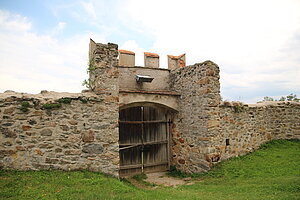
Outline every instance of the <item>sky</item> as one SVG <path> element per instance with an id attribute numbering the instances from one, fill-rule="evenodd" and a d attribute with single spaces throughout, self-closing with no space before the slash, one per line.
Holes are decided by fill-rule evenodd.
<path id="1" fill-rule="evenodd" d="M 143 66 L 143 51 L 151 52 L 160 54 L 160 67 L 167 68 L 167 54 L 176 55 L 186 53 L 186 63 L 190 65 L 210 60 L 218 64 L 220 68 L 221 94 L 223 100 L 240 101 L 247 103 L 254 103 L 266 96 L 277 98 L 293 93 L 300 97 L 300 0 L 187 0 L 183 1 L 173 0 L 154 0 L 150 1 L 140 0 L 36 0 L 0 0 L 0 93 L 10 89 L 17 92 L 38 93 L 42 90 L 62 92 L 80 92 L 85 89 L 82 85 L 83 80 L 88 77 L 86 71 L 88 60 L 88 46 L 90 38 L 99 43 L 106 43 L 111 42 L 119 45 L 119 49 L 124 49 L 136 52 L 136 65 Z"/>

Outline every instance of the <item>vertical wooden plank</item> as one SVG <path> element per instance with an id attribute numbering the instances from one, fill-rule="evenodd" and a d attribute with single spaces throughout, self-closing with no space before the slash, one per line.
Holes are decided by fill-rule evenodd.
<path id="1" fill-rule="evenodd" d="M 142 170 L 142 174 L 144 171 L 144 144 L 143 146 L 144 140 L 144 125 L 142 122 L 141 127 L 142 125 L 141 130 L 141 131 L 140 135 L 141 133 L 141 138 L 142 148 L 140 153 L 141 153 Z M 141 121 L 144 121 L 144 107 L 141 107 Z"/>
<path id="2" fill-rule="evenodd" d="M 170 169 L 170 127 L 171 129 L 170 124 L 171 126 L 170 120 L 171 122 L 169 115 L 166 114 L 166 118 L 168 121 L 167 125 L 166 123 L 166 128 L 167 140 L 168 142 L 166 146 L 167 146 L 167 155 L 168 165 L 168 169 Z"/>

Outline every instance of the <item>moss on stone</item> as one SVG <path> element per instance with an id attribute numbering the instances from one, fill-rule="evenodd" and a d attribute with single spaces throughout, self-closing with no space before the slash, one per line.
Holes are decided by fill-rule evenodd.
<path id="1" fill-rule="evenodd" d="M 67 97 L 66 98 L 62 98 L 58 99 L 58 102 L 62 104 L 70 104 L 72 101 L 72 99 Z"/>
<path id="2" fill-rule="evenodd" d="M 22 105 L 18 108 L 23 112 L 27 112 L 29 109 L 28 108 L 30 107 L 30 103 L 26 101 L 24 101 L 20 104 Z"/>
<path id="3" fill-rule="evenodd" d="M 61 104 L 59 103 L 52 103 L 48 104 L 43 104 L 42 107 L 44 109 L 50 110 L 51 109 L 56 109 L 61 107 Z"/>

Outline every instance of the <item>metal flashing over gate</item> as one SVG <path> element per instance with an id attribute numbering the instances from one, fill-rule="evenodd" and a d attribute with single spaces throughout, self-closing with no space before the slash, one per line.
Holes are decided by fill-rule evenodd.
<path id="1" fill-rule="evenodd" d="M 120 110 L 119 119 L 119 129 L 120 169 L 119 173 L 120 177 L 129 176 L 140 173 L 145 172 L 165 171 L 169 169 L 170 163 L 170 149 L 169 145 L 170 137 L 170 129 L 171 119 L 170 114 L 167 109 L 147 106 L 139 106 L 135 107 L 131 107 Z"/>

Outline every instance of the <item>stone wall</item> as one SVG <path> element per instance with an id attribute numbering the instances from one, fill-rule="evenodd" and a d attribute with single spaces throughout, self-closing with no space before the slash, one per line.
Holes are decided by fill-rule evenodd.
<path id="1" fill-rule="evenodd" d="M 110 95 L 105 94 L 99 95 L 92 93 L 73 94 L 67 93 L 56 93 L 43 91 L 43 94 L 33 95 L 18 93 L 6 93 L 0 94 L 0 168 L 9 168 L 23 170 L 60 169 L 66 170 L 85 169 L 96 171 L 100 171 L 118 176 L 119 160 L 118 131 L 118 107 Z"/>
<path id="2" fill-rule="evenodd" d="M 188 172 L 199 172 L 210 169 L 205 157 L 211 145 L 211 138 L 216 137 L 219 133 L 216 127 L 218 123 L 218 113 L 220 98 L 219 69 L 217 65 L 210 61 L 206 61 L 206 62 L 193 65 L 171 71 L 171 87 L 173 87 L 175 91 L 181 94 L 179 101 L 179 112 L 174 118 L 174 122 L 172 128 L 172 134 L 173 144 L 171 144 L 173 157 L 171 163 L 181 170 Z"/>
<path id="3" fill-rule="evenodd" d="M 118 67 L 119 73 L 119 82 L 121 83 L 119 86 L 119 90 L 141 91 L 170 91 L 169 80 L 169 73 L 170 73 L 168 69 L 153 68 L 141 67 Z M 153 78 L 154 78 L 151 83 L 137 83 L 136 80 L 136 75 L 142 75 L 149 76 Z"/>
<path id="4" fill-rule="evenodd" d="M 249 105 L 236 102 L 223 102 L 220 108 L 220 125 L 221 131 L 215 141 L 220 143 L 218 149 L 222 150 L 218 152 L 222 160 L 231 157 L 248 153 L 258 148 L 262 144 L 273 139 L 300 139 L 300 103 L 294 102 L 265 102 Z M 227 140 L 227 146 L 226 143 L 226 138 Z"/>
<path id="5" fill-rule="evenodd" d="M 170 85 L 177 93 L 181 94 L 178 100 L 178 113 L 174 116 L 172 128 L 172 164 L 179 169 L 189 173 L 207 171 L 216 163 L 234 156 L 243 155 L 256 149 L 262 144 L 273 139 L 300 139 L 300 103 L 292 102 L 268 102 L 251 105 L 247 105 L 237 102 L 220 102 L 220 95 L 219 70 L 217 65 L 207 60 L 206 62 L 171 71 L 170 80 Z"/>
<path id="6" fill-rule="evenodd" d="M 113 97 L 117 98 L 119 89 L 119 72 L 117 67 L 118 65 L 118 45 L 111 43 L 106 44 L 96 43 L 92 40 L 90 42 L 89 58 L 90 65 L 88 70 L 90 78 L 90 86 L 92 90 L 98 94 L 104 94 L 104 93 L 113 95 Z"/>

